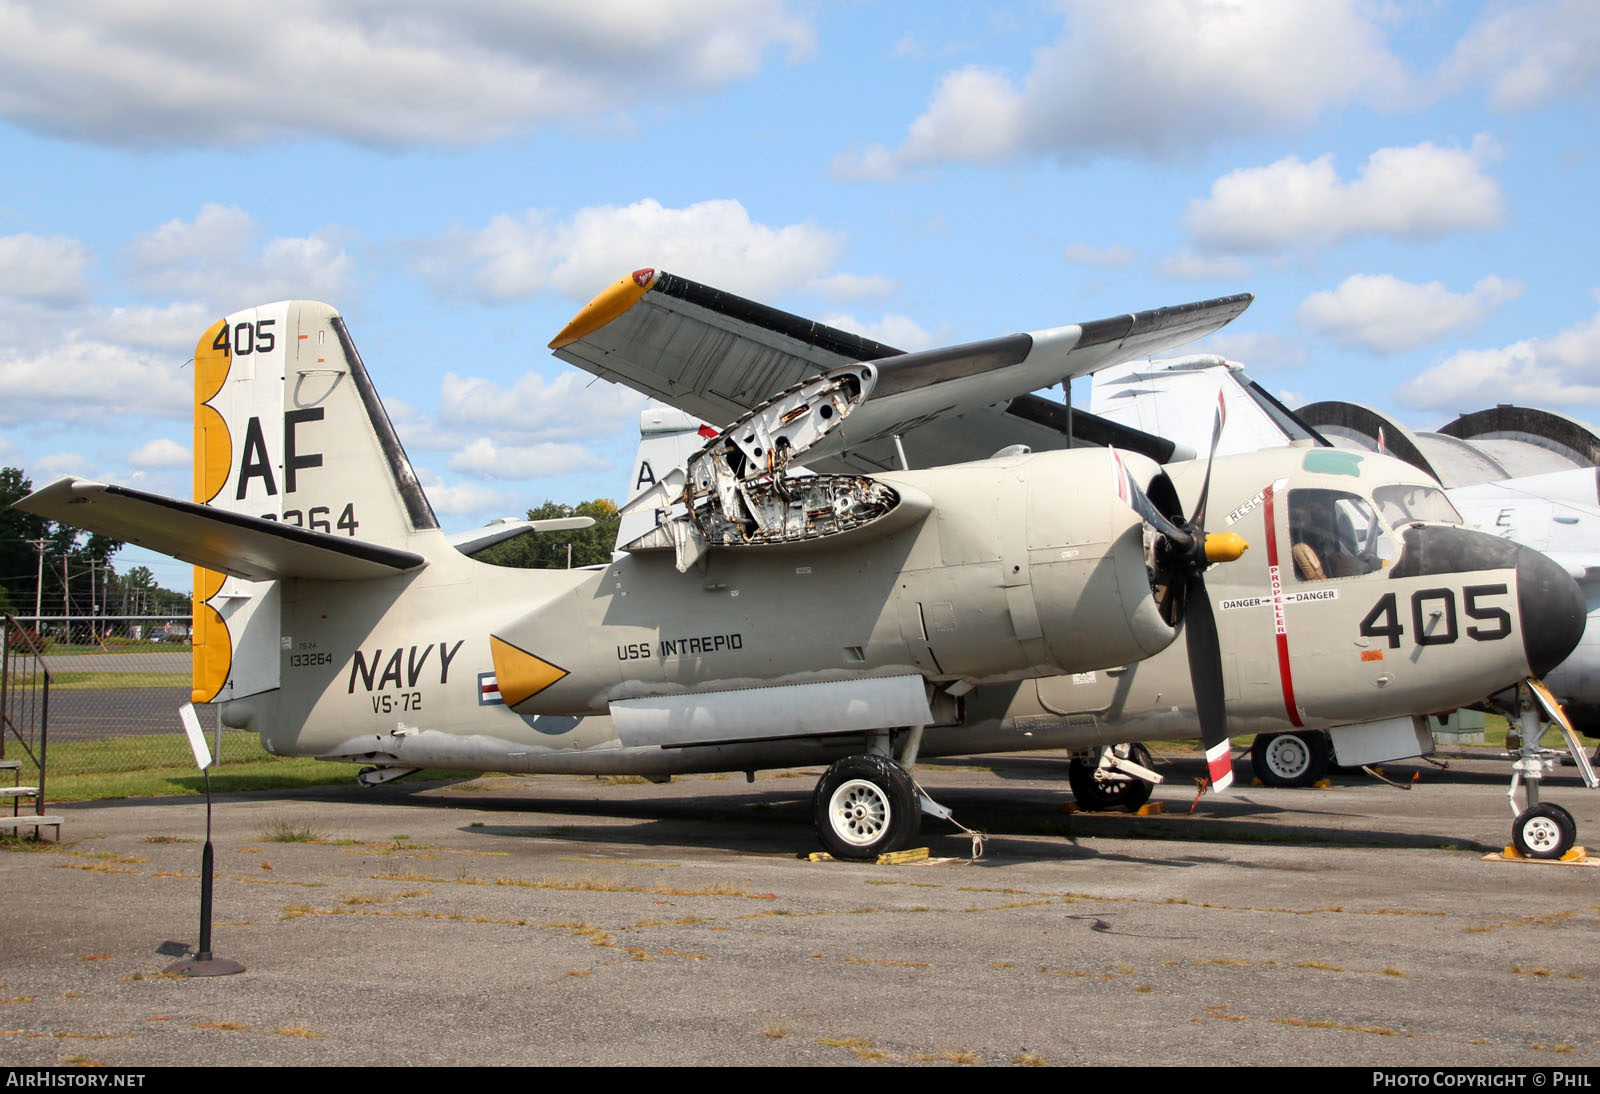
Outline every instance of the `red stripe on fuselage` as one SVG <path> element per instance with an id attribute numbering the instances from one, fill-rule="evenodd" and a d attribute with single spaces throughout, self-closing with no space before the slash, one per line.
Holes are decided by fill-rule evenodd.
<path id="1" fill-rule="evenodd" d="M 1275 529 L 1274 485 L 1268 487 L 1264 496 L 1264 519 L 1273 617 L 1281 686 L 1287 715 L 1292 725 L 1299 727 L 1303 725 L 1295 703 L 1287 636 L 1281 575 Z"/>

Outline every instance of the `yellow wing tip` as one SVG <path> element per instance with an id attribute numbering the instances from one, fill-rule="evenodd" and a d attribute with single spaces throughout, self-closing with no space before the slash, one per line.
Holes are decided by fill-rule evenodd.
<path id="1" fill-rule="evenodd" d="M 657 272 L 654 268 L 641 268 L 623 277 L 599 293 L 574 316 L 549 344 L 550 350 L 560 349 L 584 338 L 612 321 L 632 307 L 655 283 Z"/>

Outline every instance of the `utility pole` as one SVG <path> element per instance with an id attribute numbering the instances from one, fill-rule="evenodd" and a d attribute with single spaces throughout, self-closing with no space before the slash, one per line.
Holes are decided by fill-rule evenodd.
<path id="1" fill-rule="evenodd" d="M 37 633 L 40 624 L 39 619 L 42 613 L 42 578 L 44 557 L 45 539 L 42 537 L 31 542 L 39 552 L 38 569 L 36 580 L 36 600 L 34 628 Z"/>

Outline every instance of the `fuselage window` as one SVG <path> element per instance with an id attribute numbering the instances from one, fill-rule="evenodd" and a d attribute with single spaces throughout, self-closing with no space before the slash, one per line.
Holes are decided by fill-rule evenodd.
<path id="1" fill-rule="evenodd" d="M 1297 489 L 1289 493 L 1289 512 L 1291 551 L 1297 579 L 1311 581 L 1358 576 L 1380 570 L 1395 554 L 1393 543 L 1368 501 L 1359 495 L 1333 490 Z"/>

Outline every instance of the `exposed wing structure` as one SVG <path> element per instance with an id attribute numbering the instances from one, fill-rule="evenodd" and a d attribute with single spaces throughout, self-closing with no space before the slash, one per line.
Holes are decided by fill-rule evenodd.
<path id="1" fill-rule="evenodd" d="M 817 373 L 862 361 L 874 361 L 879 381 L 871 399 L 856 414 L 847 433 L 816 447 L 807 462 L 820 470 L 872 471 L 898 465 L 891 438 L 900 435 L 912 463 L 922 465 L 982 458 L 1007 445 L 1021 443 L 1042 451 L 1068 446 L 1062 417 L 1026 394 L 1118 362 L 1179 346 L 1216 330 L 1242 312 L 1253 298 L 1244 294 L 912 354 L 661 271 L 638 270 L 596 297 L 550 344 L 558 357 L 601 377 L 619 382 L 715 424 L 729 423 L 777 393 Z M 1171 446 L 1129 431 L 1119 441 L 1161 459 L 1172 454 Z"/>
<path id="2" fill-rule="evenodd" d="M 80 478 L 62 478 L 16 503 L 18 509 L 139 545 L 212 570 L 253 581 L 287 578 L 358 580 L 385 577 L 420 568 L 426 560 L 416 553 L 300 528 L 291 525 Z"/>

